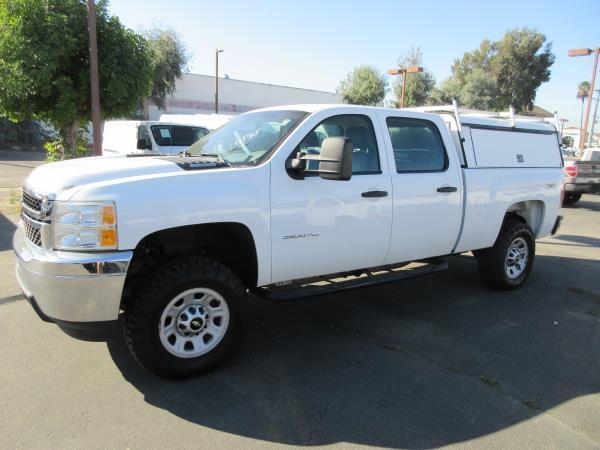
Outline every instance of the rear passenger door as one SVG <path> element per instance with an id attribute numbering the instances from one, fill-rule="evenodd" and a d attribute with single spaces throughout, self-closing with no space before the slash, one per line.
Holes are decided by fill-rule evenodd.
<path id="1" fill-rule="evenodd" d="M 454 248 L 461 224 L 463 187 L 460 167 L 453 143 L 448 133 L 440 133 L 440 128 L 445 126 L 440 118 L 428 120 L 405 113 L 391 114 L 385 111 L 380 111 L 380 121 L 384 131 L 393 189 L 393 225 L 390 246 L 385 262 L 389 264 L 448 254 Z"/>

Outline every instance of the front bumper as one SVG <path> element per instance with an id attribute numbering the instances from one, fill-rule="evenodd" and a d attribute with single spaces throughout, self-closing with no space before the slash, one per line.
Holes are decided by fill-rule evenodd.
<path id="1" fill-rule="evenodd" d="M 36 311 L 44 320 L 66 323 L 84 323 L 114 321 L 118 318 L 122 294 L 128 267 L 132 257 L 132 251 L 125 251 L 106 253 L 94 253 L 51 251 L 38 248 L 30 242 L 19 227 L 15 233 L 13 240 L 13 247 L 17 256 L 16 275 L 21 289 Z"/>

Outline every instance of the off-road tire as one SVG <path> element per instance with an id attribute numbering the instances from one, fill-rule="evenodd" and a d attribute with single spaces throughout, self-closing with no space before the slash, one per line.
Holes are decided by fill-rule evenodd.
<path id="1" fill-rule="evenodd" d="M 580 193 L 565 192 L 563 198 L 563 205 L 572 205 L 579 201 L 583 195 Z"/>
<path id="2" fill-rule="evenodd" d="M 492 288 L 499 290 L 507 290 L 516 288 L 522 285 L 528 277 L 531 271 L 533 265 L 535 253 L 535 238 L 532 231 L 527 224 L 517 219 L 511 218 L 507 218 L 504 222 L 496 241 L 493 247 L 486 249 L 477 251 L 478 263 L 480 275 L 485 284 Z M 517 238 L 522 238 L 527 244 L 528 255 L 525 268 L 521 274 L 515 278 L 510 278 L 506 272 L 506 264 L 507 254 L 512 244 Z"/>
<path id="3" fill-rule="evenodd" d="M 247 293 L 240 279 L 228 268 L 215 260 L 203 257 L 189 257 L 171 261 L 164 267 L 151 273 L 141 281 L 127 305 L 124 328 L 127 346 L 134 357 L 142 367 L 160 376 L 168 378 L 181 378 L 190 377 L 208 371 L 220 363 L 234 348 L 240 332 L 240 318 L 239 303 Z M 219 343 L 209 352 L 195 358 L 183 358 L 175 356 L 165 349 L 160 340 L 158 329 L 162 312 L 172 299 L 184 291 L 199 287 L 209 288 L 219 293 L 226 301 L 229 312 L 229 322 L 227 330 Z"/>

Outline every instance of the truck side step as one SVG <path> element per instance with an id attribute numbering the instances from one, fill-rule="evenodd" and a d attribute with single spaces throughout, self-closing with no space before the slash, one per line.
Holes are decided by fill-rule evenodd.
<path id="1" fill-rule="evenodd" d="M 447 269 L 449 264 L 441 258 L 432 258 L 426 260 L 410 263 L 406 265 L 398 265 L 363 271 L 359 274 L 355 271 L 350 273 L 335 275 L 329 278 L 324 277 L 291 283 L 287 285 L 271 285 L 257 288 L 252 292 L 258 296 L 271 301 L 287 301 L 328 294 L 380 284 L 395 282 L 403 279 L 421 276 Z"/>

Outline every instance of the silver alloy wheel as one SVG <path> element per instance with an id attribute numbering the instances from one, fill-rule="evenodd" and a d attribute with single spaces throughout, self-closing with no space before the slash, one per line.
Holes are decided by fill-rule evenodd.
<path id="1" fill-rule="evenodd" d="M 182 358 L 192 358 L 200 356 L 209 352 L 222 340 L 228 328 L 230 316 L 228 305 L 222 296 L 217 292 L 208 288 L 194 288 L 181 293 L 171 300 L 163 311 L 158 327 L 159 336 L 162 344 L 167 351 L 175 356 Z"/>
<path id="2" fill-rule="evenodd" d="M 511 244 L 507 252 L 505 260 L 505 271 L 508 278 L 513 279 L 518 278 L 526 269 L 528 261 L 528 246 L 526 240 L 518 236 Z"/>

